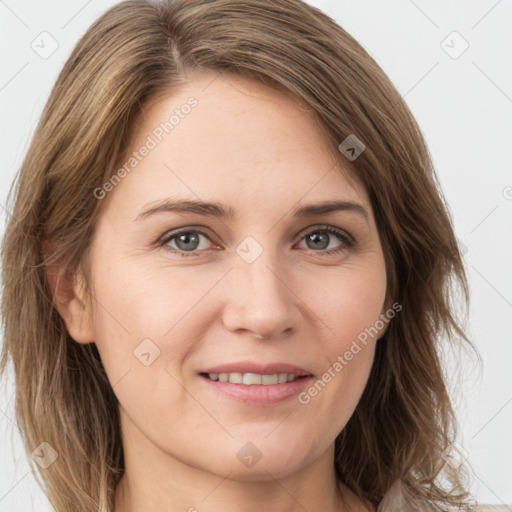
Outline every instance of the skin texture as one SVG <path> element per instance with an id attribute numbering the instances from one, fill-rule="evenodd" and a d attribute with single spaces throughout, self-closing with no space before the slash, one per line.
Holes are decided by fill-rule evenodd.
<path id="1" fill-rule="evenodd" d="M 133 152 L 142 146 L 152 131 L 193 95 L 199 103 L 137 165 L 103 200 L 103 208 L 88 258 L 88 276 L 93 298 L 85 293 L 84 276 L 80 271 L 73 282 L 62 281 L 60 309 L 72 338 L 79 343 L 96 343 L 120 406 L 126 472 L 116 492 L 116 511 L 236 511 L 369 510 L 344 486 L 336 482 L 333 465 L 335 439 L 351 416 L 366 385 L 380 332 L 305 406 L 295 397 L 268 407 L 254 407 L 222 396 L 211 390 L 197 373 L 207 367 L 235 361 L 286 362 L 302 367 L 319 379 L 366 327 L 373 326 L 384 310 L 386 275 L 384 258 L 369 198 L 361 185 L 343 176 L 324 132 L 312 114 L 289 97 L 242 78 L 193 73 L 184 89 L 146 104 L 138 120 L 130 146 Z M 238 210 L 235 219 L 221 219 L 190 213 L 161 212 L 136 221 L 138 215 L 168 197 L 219 202 Z M 337 199 L 355 201 L 368 209 L 368 221 L 354 211 L 340 211 L 297 220 L 291 214 L 298 206 Z M 180 257 L 178 239 L 160 247 L 154 241 L 184 227 L 202 231 L 194 256 Z M 308 242 L 306 235 L 328 225 L 345 231 L 357 240 L 351 248 L 335 235 L 328 234 L 328 249 Z M 143 339 L 151 339 L 161 352 L 148 367 L 133 355 Z M 235 250 L 250 235 L 263 250 L 256 260 L 249 264 Z M 242 464 L 236 453 L 249 442 L 256 446 L 262 458 L 250 468 Z M 344 248 L 340 253 L 326 254 L 330 248 Z"/>

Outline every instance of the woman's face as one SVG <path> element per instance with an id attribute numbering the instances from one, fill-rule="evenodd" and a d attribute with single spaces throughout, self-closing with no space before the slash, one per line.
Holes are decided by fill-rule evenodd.
<path id="1" fill-rule="evenodd" d="M 93 289 L 91 340 L 95 342 L 119 403 L 127 464 L 136 457 L 139 463 L 183 464 L 235 479 L 281 478 L 333 453 L 333 442 L 353 413 L 368 379 L 376 342 L 386 328 L 373 335 L 367 334 L 383 313 L 386 285 L 385 263 L 369 199 L 361 185 L 345 180 L 326 136 L 311 114 L 287 97 L 245 79 L 196 73 L 180 92 L 150 102 L 138 119 L 121 181 L 96 192 L 103 208 L 90 252 L 90 283 Z M 360 204 L 322 212 L 310 206 L 336 201 Z M 176 205 L 183 202 L 197 203 L 191 211 L 180 210 Z"/>

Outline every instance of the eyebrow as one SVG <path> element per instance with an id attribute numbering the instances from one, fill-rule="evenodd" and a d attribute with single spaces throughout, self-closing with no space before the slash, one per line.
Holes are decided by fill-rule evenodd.
<path id="1" fill-rule="evenodd" d="M 194 200 L 175 200 L 169 199 L 157 204 L 153 207 L 140 213 L 135 220 L 140 221 L 152 215 L 163 212 L 181 212 L 192 213 L 205 216 L 223 219 L 234 219 L 237 215 L 237 210 L 230 206 L 226 206 L 219 203 L 206 202 Z M 369 215 L 367 209 L 361 204 L 351 201 L 335 201 L 333 200 L 299 207 L 291 214 L 296 218 L 307 218 L 338 211 L 349 211 L 357 213 L 364 217 L 365 221 L 369 224 Z"/>

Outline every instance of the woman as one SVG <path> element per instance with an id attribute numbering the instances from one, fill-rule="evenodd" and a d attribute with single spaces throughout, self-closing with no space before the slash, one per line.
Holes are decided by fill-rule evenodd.
<path id="1" fill-rule="evenodd" d="M 425 142 L 407 106 L 382 70 L 355 40 L 325 14 L 299 0 L 185 0 L 154 2 L 135 0 L 113 6 L 85 33 L 66 63 L 48 101 L 21 170 L 3 246 L 3 316 L 5 335 L 2 369 L 11 356 L 16 374 L 16 413 L 26 446 L 45 482 L 48 497 L 57 511 L 221 510 L 439 511 L 467 505 L 470 497 L 463 481 L 464 467 L 451 459 L 456 424 L 438 353 L 438 341 L 458 337 L 471 346 L 453 312 L 450 283 L 458 283 L 468 304 L 467 282 L 447 207 L 439 188 Z"/>

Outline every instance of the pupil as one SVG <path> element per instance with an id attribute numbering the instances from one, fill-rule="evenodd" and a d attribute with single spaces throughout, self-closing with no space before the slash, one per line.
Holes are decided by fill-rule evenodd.
<path id="1" fill-rule="evenodd" d="M 178 240 L 179 243 L 183 242 L 185 243 L 185 247 L 181 247 L 179 248 L 185 250 L 188 249 L 195 249 L 197 245 L 198 241 L 198 236 L 193 234 L 188 233 L 184 233 L 184 234 L 179 235 Z M 193 247 L 187 246 L 187 243 L 188 245 L 192 239 L 192 243 Z M 194 246 L 194 241 L 196 244 L 196 246 Z"/>
<path id="2" fill-rule="evenodd" d="M 325 232 L 320 235 L 315 233 L 316 234 L 312 234 L 308 237 L 308 241 L 312 241 L 316 243 L 316 242 L 320 240 L 322 242 L 322 238 L 323 239 L 323 243 L 322 244 L 321 242 L 319 247 L 317 244 L 316 248 L 325 249 L 328 245 L 328 236 Z"/>

